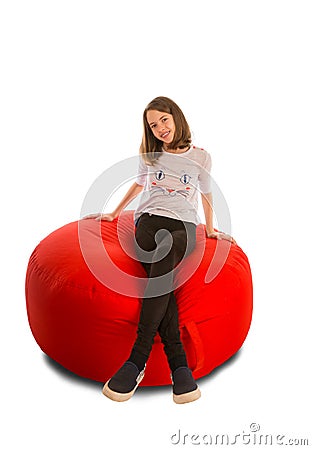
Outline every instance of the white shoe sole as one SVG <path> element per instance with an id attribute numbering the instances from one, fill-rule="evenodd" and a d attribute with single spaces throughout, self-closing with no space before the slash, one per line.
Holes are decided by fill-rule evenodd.
<path id="1" fill-rule="evenodd" d="M 187 393 L 176 395 L 177 394 L 173 394 L 173 401 L 178 404 L 182 404 L 191 402 L 196 400 L 200 398 L 201 397 L 201 393 L 199 388 L 198 388 L 195 390 Z"/>
<path id="2" fill-rule="evenodd" d="M 114 401 L 121 402 L 123 402 L 129 400 L 134 394 L 137 388 L 144 377 L 144 371 L 142 371 L 138 376 L 136 381 L 137 381 L 135 388 L 131 391 L 127 393 L 121 393 L 111 390 L 108 385 L 110 380 L 110 379 L 106 382 L 104 386 L 102 391 L 105 396 Z"/>

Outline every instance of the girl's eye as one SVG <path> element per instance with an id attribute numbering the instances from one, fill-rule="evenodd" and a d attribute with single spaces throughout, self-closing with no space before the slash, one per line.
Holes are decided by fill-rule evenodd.
<path id="1" fill-rule="evenodd" d="M 190 182 L 191 178 L 192 177 L 186 174 L 185 174 L 180 177 L 180 181 L 184 184 L 188 184 Z"/>
<path id="2" fill-rule="evenodd" d="M 155 174 L 155 178 L 159 181 L 165 178 L 165 175 L 163 171 L 161 170 L 157 171 Z"/>

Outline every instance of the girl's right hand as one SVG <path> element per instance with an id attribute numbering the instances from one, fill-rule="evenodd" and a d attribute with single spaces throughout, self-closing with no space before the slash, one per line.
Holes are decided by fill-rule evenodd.
<path id="1" fill-rule="evenodd" d="M 84 217 L 83 216 L 83 220 L 86 219 L 94 219 L 97 221 L 105 220 L 106 221 L 113 221 L 115 218 L 114 214 L 110 213 L 106 214 L 97 213 L 95 214 L 91 214 Z"/>

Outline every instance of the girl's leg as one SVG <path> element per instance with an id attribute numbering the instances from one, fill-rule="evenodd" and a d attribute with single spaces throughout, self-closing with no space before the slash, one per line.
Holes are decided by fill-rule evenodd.
<path id="1" fill-rule="evenodd" d="M 103 393 L 113 400 L 120 401 L 128 400 L 133 394 L 144 375 L 144 367 L 150 353 L 156 332 L 160 330 L 167 354 L 174 356 L 170 360 L 172 365 L 174 360 L 175 364 L 179 361 L 178 368 L 172 373 L 174 397 L 174 401 L 181 403 L 187 401 L 191 401 L 197 398 L 200 394 L 196 384 L 193 379 L 190 370 L 186 367 L 179 367 L 184 361 L 183 349 L 179 336 L 178 316 L 174 296 L 172 292 L 172 271 L 176 264 L 181 261 L 185 253 L 186 234 L 185 230 L 181 232 L 181 222 L 173 220 L 168 221 L 158 216 L 151 216 L 155 220 L 140 221 L 136 231 L 136 240 L 143 250 L 152 252 L 152 262 L 142 263 L 146 269 L 149 279 L 142 305 L 136 341 L 133 347 L 130 357 L 114 376 L 104 384 Z M 166 278 L 166 290 L 162 285 L 162 293 L 158 292 L 155 278 L 171 272 Z M 171 231 L 173 243 L 166 233 L 158 237 L 158 243 L 156 247 L 155 236 L 156 232 L 162 229 Z M 166 254 L 165 258 L 160 258 L 160 254 Z M 191 223 L 194 227 L 193 232 L 197 227 Z M 185 369 L 190 372 L 185 374 Z M 193 248 L 189 246 L 189 251 Z"/>
<path id="2" fill-rule="evenodd" d="M 186 249 L 188 254 L 194 249 L 196 241 L 196 225 L 188 223 L 184 224 L 179 221 L 169 221 L 167 228 L 171 231 L 172 243 L 166 232 L 163 238 L 159 237 L 159 242 L 157 247 L 154 252 L 153 258 L 154 262 L 145 265 L 149 278 L 149 282 L 143 299 L 136 341 L 134 345 L 129 359 L 142 369 L 148 358 L 154 341 L 154 337 L 158 330 L 162 339 L 171 370 L 181 365 L 187 365 L 185 353 L 180 338 L 176 300 L 172 291 L 173 279 L 173 269 L 183 258 L 186 254 Z M 162 283 L 162 288 L 166 288 L 165 294 L 152 296 L 160 288 L 154 279 L 164 274 L 169 274 Z M 138 244 L 146 250 L 146 241 L 142 242 L 142 235 L 138 232 L 136 235 Z M 159 255 L 169 250 L 168 254 L 162 259 L 158 261 Z M 172 231 L 172 224 L 176 229 Z M 162 219 L 162 226 L 164 226 Z"/>
<path id="3" fill-rule="evenodd" d="M 182 344 L 180 334 L 178 316 L 178 311 L 175 297 L 174 292 L 171 292 L 168 307 L 166 312 L 159 326 L 158 331 L 161 338 L 170 368 L 172 374 L 179 366 L 187 366 L 187 360 L 186 356 L 185 351 Z"/>
<path id="4" fill-rule="evenodd" d="M 171 293 L 167 310 L 162 320 L 158 329 L 161 338 L 172 374 L 178 367 L 184 366 L 188 366 L 185 351 L 182 344 L 180 335 L 178 313 L 177 303 L 173 290 Z M 188 229 L 187 235 L 189 240 L 187 249 L 185 253 L 184 257 L 188 256 L 194 249 L 196 244 L 196 228 L 193 224 L 185 223 L 185 225 Z"/>
<path id="5" fill-rule="evenodd" d="M 168 234 L 163 233 L 163 237 L 159 236 L 158 246 L 153 250 L 152 261 L 149 263 L 143 263 L 148 275 L 148 281 L 142 301 L 142 304 L 137 332 L 137 337 L 132 350 L 129 360 L 135 363 L 139 369 L 144 367 L 152 348 L 153 342 L 161 321 L 165 315 L 167 310 L 171 292 L 173 279 L 171 272 L 173 268 L 174 255 L 173 246 L 170 250 L 171 243 Z M 136 235 L 138 244 L 146 250 L 146 241 L 142 244 L 142 238 L 145 239 L 144 231 L 139 230 Z M 159 280 L 157 283 L 156 278 L 170 273 L 163 281 L 161 286 L 162 294 L 160 294 L 159 285 Z M 165 258 L 160 259 L 160 255 L 168 252 Z"/>

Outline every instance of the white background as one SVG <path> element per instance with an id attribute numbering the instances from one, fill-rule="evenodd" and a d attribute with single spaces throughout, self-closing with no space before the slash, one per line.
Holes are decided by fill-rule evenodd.
<path id="1" fill-rule="evenodd" d="M 142 1 L 12 1 L 1 1 L 0 15 L 1 61 L 1 285 L 1 439 L 5 449 L 111 449 L 128 448 L 145 449 L 194 448 L 188 436 L 185 444 L 172 445 L 170 437 L 180 429 L 183 435 L 229 433 L 247 433 L 252 422 L 261 425 L 260 432 L 296 438 L 310 437 L 311 421 L 311 255 L 310 172 L 312 98 L 311 79 L 312 5 L 310 1 L 231 1 L 174 0 Z M 212 154 L 214 178 L 225 196 L 231 212 L 233 235 L 249 257 L 254 280 L 254 315 L 251 330 L 239 355 L 213 374 L 198 381 L 203 397 L 197 402 L 182 406 L 173 404 L 170 388 L 140 389 L 128 403 L 118 404 L 105 398 L 98 383 L 82 380 L 57 368 L 44 357 L 29 331 L 25 306 L 24 281 L 29 256 L 40 240 L 57 228 L 78 218 L 85 194 L 95 178 L 114 163 L 137 154 L 142 132 L 142 112 L 147 103 L 157 95 L 169 96 L 180 105 L 190 124 L 196 144 L 207 149 Z"/>

